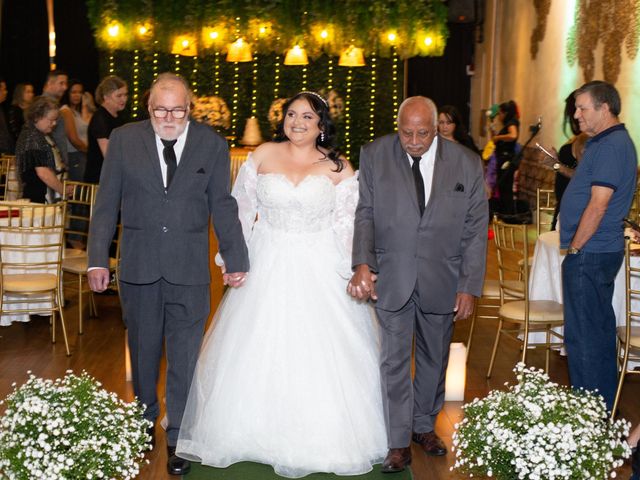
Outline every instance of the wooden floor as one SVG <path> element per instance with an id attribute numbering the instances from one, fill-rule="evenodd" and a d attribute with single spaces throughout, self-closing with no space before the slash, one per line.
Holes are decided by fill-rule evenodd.
<path id="1" fill-rule="evenodd" d="M 124 333 L 117 297 L 97 296 L 100 317 L 86 320 L 84 336 L 77 335 L 77 298 L 69 292 L 67 296 L 73 303 L 65 310 L 72 356 L 66 357 L 63 343 L 51 344 L 49 322 L 44 319 L 37 319 L 28 323 L 15 323 L 8 327 L 0 327 L 0 399 L 11 393 L 13 381 L 19 384 L 26 380 L 28 370 L 39 376 L 53 378 L 62 376 L 68 368 L 78 372 L 85 370 L 102 382 L 105 388 L 116 393 L 126 400 L 133 400 L 132 384 L 125 382 Z M 511 370 L 519 357 L 519 347 L 514 343 L 504 341 L 491 379 L 485 379 L 495 327 L 491 320 L 480 320 L 468 365 L 466 401 L 485 396 L 493 388 L 504 388 L 504 383 L 515 381 Z M 438 458 L 427 457 L 414 447 L 412 470 L 416 480 L 432 480 L 465 478 L 448 470 L 454 460 L 453 454 Z M 148 455 L 149 464 L 143 470 L 139 478 L 146 480 L 158 480 L 174 478 L 166 474 L 166 455 L 162 430 L 158 429 L 158 440 L 156 449 Z M 622 400 L 621 414 L 635 424 L 640 422 L 638 403 L 640 396 L 640 378 L 634 376 L 627 381 Z M 438 419 L 436 430 L 450 447 L 454 424 L 461 419 L 461 402 L 447 402 Z M 550 370 L 551 379 L 563 383 L 567 383 L 567 367 L 565 358 L 553 352 Z M 466 341 L 469 322 L 464 320 L 455 326 L 454 341 Z M 487 278 L 496 278 L 495 254 L 490 241 Z M 216 277 L 212 286 L 212 299 L 218 302 L 222 293 L 221 279 Z M 527 363 L 541 367 L 545 364 L 542 352 L 532 352 Z M 618 478 L 626 480 L 631 472 L 626 464 L 619 472 Z M 160 380 L 158 390 L 161 399 L 164 391 L 164 374 Z"/>

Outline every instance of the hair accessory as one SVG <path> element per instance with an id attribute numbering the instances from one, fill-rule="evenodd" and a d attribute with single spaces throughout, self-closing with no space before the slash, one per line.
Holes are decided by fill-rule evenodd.
<path id="1" fill-rule="evenodd" d="M 317 98 L 322 101 L 322 102 L 325 106 L 325 107 L 329 108 L 329 105 L 326 99 L 319 94 L 315 92 L 311 91 L 302 91 L 297 94 L 299 95 L 304 94 L 311 95 Z"/>

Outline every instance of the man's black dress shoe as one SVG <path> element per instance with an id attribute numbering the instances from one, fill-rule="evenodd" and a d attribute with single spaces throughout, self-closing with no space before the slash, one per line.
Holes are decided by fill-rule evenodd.
<path id="1" fill-rule="evenodd" d="M 382 465 L 381 472 L 384 473 L 394 473 L 404 471 L 407 466 L 411 463 L 411 451 L 409 446 L 404 448 L 395 448 L 389 449 L 388 453 Z"/>
<path id="2" fill-rule="evenodd" d="M 441 456 L 446 455 L 447 451 L 445 444 L 443 442 L 437 435 L 434 431 L 429 432 L 421 433 L 414 433 L 412 437 L 413 441 L 421 446 L 422 450 L 427 454 L 433 456 Z"/>
<path id="3" fill-rule="evenodd" d="M 190 461 L 179 457 L 176 454 L 176 446 L 167 446 L 167 454 L 168 458 L 167 465 L 168 473 L 171 475 L 186 475 L 190 470 Z"/>

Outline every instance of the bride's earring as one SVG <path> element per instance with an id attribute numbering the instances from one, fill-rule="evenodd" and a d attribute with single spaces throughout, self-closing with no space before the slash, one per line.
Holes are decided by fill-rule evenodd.
<path id="1" fill-rule="evenodd" d="M 325 137 L 324 132 L 321 132 L 320 137 L 320 142 L 324 142 Z"/>

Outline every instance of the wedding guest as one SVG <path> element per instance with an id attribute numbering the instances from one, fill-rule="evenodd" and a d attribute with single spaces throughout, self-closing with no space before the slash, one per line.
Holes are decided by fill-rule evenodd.
<path id="1" fill-rule="evenodd" d="M 7 97 L 7 89 L 6 82 L 0 76 L 0 154 L 13 154 L 14 150 L 14 142 L 11 134 L 10 133 L 7 119 L 3 103 L 4 103 Z"/>
<path id="2" fill-rule="evenodd" d="M 565 191 L 582 155 L 586 141 L 588 137 L 585 133 L 581 133 L 579 123 L 575 116 L 576 108 L 575 103 L 574 90 L 565 100 L 563 128 L 565 135 L 567 126 L 571 129 L 572 136 L 561 146 L 559 152 L 552 148 L 548 150 L 554 157 L 544 156 L 543 162 L 554 169 L 556 173 L 554 186 L 554 190 L 556 201 L 556 206 L 552 222 L 551 229 L 555 231 L 562 198 Z"/>
<path id="3" fill-rule="evenodd" d="M 85 103 L 85 93 L 83 85 L 79 80 L 70 80 L 68 89 L 63 96 L 61 102 L 60 115 L 64 119 L 68 154 L 68 179 L 75 181 L 84 181 L 84 176 L 86 164 L 86 154 L 88 147 L 88 136 L 87 132 L 89 123 L 95 109 Z"/>
<path id="4" fill-rule="evenodd" d="M 564 342 L 567 353 L 570 380 L 572 387 L 598 391 L 604 398 L 608 408 L 612 408 L 617 385 L 616 321 L 612 303 L 615 277 L 622 263 L 624 254 L 623 219 L 629 210 L 636 186 L 637 157 L 634 145 L 624 125 L 619 119 L 621 107 L 620 97 L 614 86 L 602 81 L 593 81 L 583 85 L 574 94 L 576 110 L 575 116 L 582 132 L 589 136 L 583 156 L 564 193 L 560 210 L 560 246 L 567 251 L 562 267 L 564 318 Z"/>
<path id="5" fill-rule="evenodd" d="M 54 142 L 50 136 L 54 129 L 59 115 L 58 104 L 53 99 L 43 96 L 35 99 L 26 111 L 26 121 L 17 142 L 16 151 L 17 170 L 22 184 L 23 197 L 37 203 L 44 203 L 52 197 L 47 198 L 48 188 L 61 196 L 63 195 L 63 184 L 59 177 L 63 165 Z"/>
<path id="6" fill-rule="evenodd" d="M 66 72 L 57 69 L 52 71 L 48 72 L 43 89 L 42 95 L 51 98 L 59 104 L 62 97 L 66 91 L 68 86 L 68 76 Z M 63 164 L 68 167 L 67 139 L 64 118 L 59 116 L 54 129 L 50 135 L 54 141 L 60 153 Z"/>
<path id="7" fill-rule="evenodd" d="M 278 475 L 297 478 L 318 471 L 352 476 L 370 471 L 373 465 L 384 458 L 386 443 L 378 368 L 377 328 L 367 306 L 350 298 L 344 291 L 350 274 L 350 251 L 358 183 L 352 167 L 334 146 L 335 132 L 326 100 L 315 92 L 301 92 L 287 101 L 274 141 L 260 145 L 243 165 L 233 187 L 253 268 L 242 289 L 228 291 L 219 308 L 213 326 L 205 338 L 180 432 L 177 453 L 186 458 L 222 468 L 246 460 L 272 465 Z"/>
<path id="8" fill-rule="evenodd" d="M 470 149 L 475 153 L 480 153 L 473 140 L 469 134 L 465 126 L 460 113 L 457 108 L 451 105 L 446 105 L 439 108 L 438 119 L 438 133 L 445 139 L 459 143 Z"/>
<path id="9" fill-rule="evenodd" d="M 32 84 L 26 83 L 18 83 L 15 88 L 13 95 L 12 104 L 9 110 L 9 130 L 16 141 L 25 121 L 25 111 L 32 102 L 34 97 L 34 89 Z"/>
<path id="10" fill-rule="evenodd" d="M 460 144 L 440 139 L 437 134 L 437 108 L 429 98 L 412 96 L 403 102 L 398 111 L 398 132 L 379 138 L 361 149 L 360 160 L 359 200 L 355 216 L 352 265 L 354 272 L 348 286 L 349 293 L 357 299 L 373 299 L 381 328 L 382 349 L 380 367 L 388 442 L 388 452 L 381 469 L 387 473 L 403 471 L 411 462 L 411 439 L 428 455 L 446 455 L 447 448 L 435 431 L 436 418 L 444 403 L 444 382 L 454 321 L 468 317 L 474 309 L 474 297 L 481 295 L 484 280 L 488 218 L 488 206 L 485 196 L 482 164 L 479 156 Z M 415 378 L 410 374 L 415 345 Z"/>
<path id="11" fill-rule="evenodd" d="M 496 185 L 499 197 L 498 202 L 498 211 L 502 213 L 509 213 L 513 211 L 514 207 L 514 197 L 513 190 L 514 176 L 518 166 L 515 161 L 516 157 L 516 144 L 519 133 L 519 112 L 516 103 L 512 100 L 499 104 L 497 118 L 502 126 L 500 130 L 492 135 L 492 139 L 495 144 L 495 153 L 497 161 L 497 180 Z"/>
<path id="12" fill-rule="evenodd" d="M 209 239 L 209 224 L 213 225 L 227 270 L 223 278 L 231 286 L 242 286 L 249 263 L 235 201 L 229 193 L 230 163 L 226 141 L 206 126 L 189 120 L 191 94 L 185 79 L 170 73 L 162 73 L 152 84 L 149 106 L 150 120 L 132 123 L 115 130 L 111 134 L 90 229 L 88 282 L 93 291 L 103 292 L 109 284 L 109 250 L 120 212 L 123 232 L 121 243 L 120 293 L 130 349 L 134 392 L 138 400 L 145 405 L 144 417 L 154 424 L 160 412 L 157 390 L 161 355 L 165 347 L 167 360 L 166 403 L 167 470 L 171 475 L 185 475 L 190 469 L 190 463 L 175 455 L 178 433 L 210 306 Z M 112 93 L 104 95 L 104 86 L 98 88 L 98 100 L 111 109 L 112 103 L 123 106 L 126 92 L 117 80 L 108 78 Z M 148 431 L 154 445 L 156 428 L 152 426 Z"/>
<path id="13" fill-rule="evenodd" d="M 88 145 L 87 162 L 85 172 L 85 181 L 89 183 L 99 183 L 103 161 L 108 149 L 110 135 L 113 130 L 125 123 L 118 115 L 126 106 L 128 95 L 127 84 L 119 77 L 112 75 L 104 78 L 97 87 L 95 99 L 99 106 L 93 115 L 88 127 Z"/>

